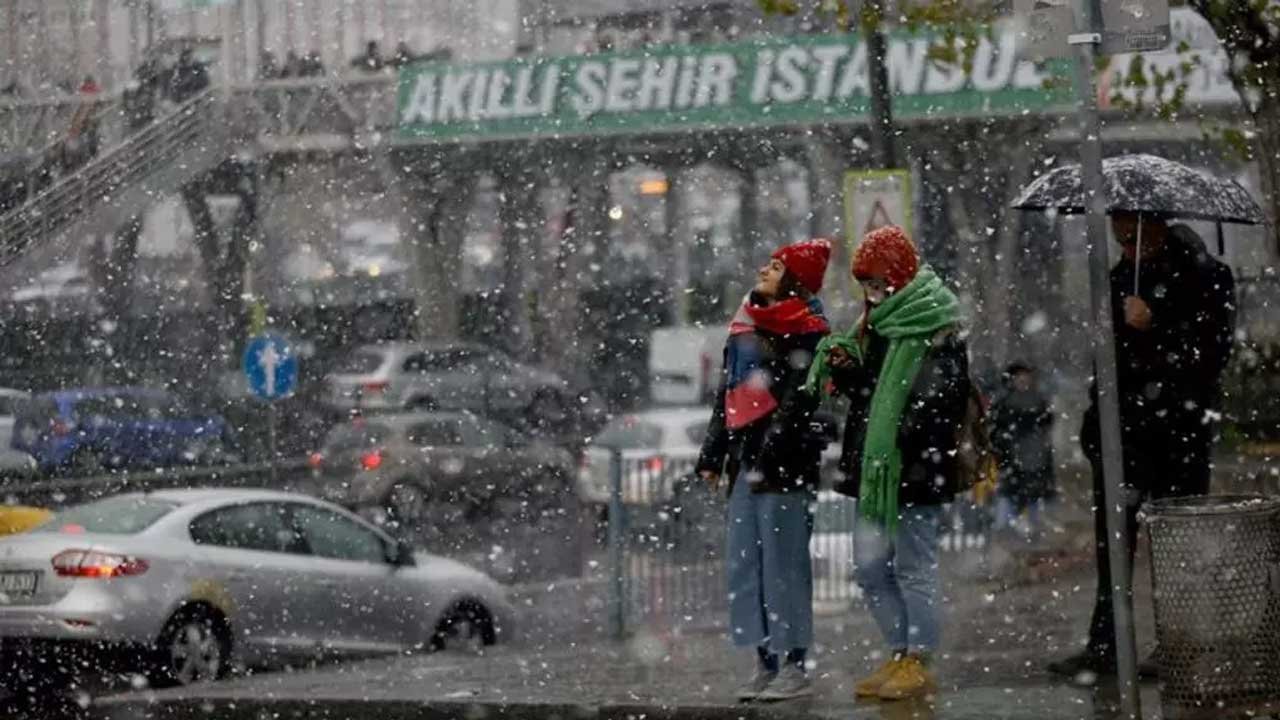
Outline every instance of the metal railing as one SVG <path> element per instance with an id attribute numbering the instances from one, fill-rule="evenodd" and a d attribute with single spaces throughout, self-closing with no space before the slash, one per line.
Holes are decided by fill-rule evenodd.
<path id="1" fill-rule="evenodd" d="M 621 637 L 641 626 L 657 632 L 721 626 L 726 618 L 728 595 L 724 553 L 728 503 L 722 491 L 713 491 L 694 474 L 695 460 L 631 451 L 613 451 L 607 467 L 609 494 L 607 507 L 599 508 L 605 518 L 604 561 L 607 568 L 607 624 L 612 634 Z M 810 508 L 813 524 L 809 547 L 814 579 L 813 598 L 815 607 L 843 610 L 863 596 L 854 581 L 853 532 L 856 520 L 856 500 L 828 490 L 821 490 L 813 496 Z M 965 493 L 947 506 L 942 525 L 939 552 L 981 561 L 991 546 L 990 500 Z M 603 485 L 599 480 L 587 479 L 588 484 Z"/>
<path id="2" fill-rule="evenodd" d="M 174 109 L 170 114 L 147 126 L 114 147 L 98 155 L 76 171 L 61 178 L 23 205 L 0 217 L 0 265 L 10 262 L 39 240 L 65 229 L 96 205 L 111 202 L 115 194 L 164 167 L 182 163 L 183 154 L 192 152 L 198 143 L 220 144 L 229 132 L 222 113 L 221 97 L 216 89 L 210 88 Z"/>

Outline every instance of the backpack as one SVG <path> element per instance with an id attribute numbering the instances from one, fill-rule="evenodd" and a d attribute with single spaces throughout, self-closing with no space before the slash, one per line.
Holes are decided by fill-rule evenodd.
<path id="1" fill-rule="evenodd" d="M 957 493 L 975 492 L 975 502 L 981 504 L 994 491 L 998 475 L 998 467 L 995 450 L 992 442 L 986 403 L 975 384 L 971 382 L 964 416 L 957 434 Z"/>

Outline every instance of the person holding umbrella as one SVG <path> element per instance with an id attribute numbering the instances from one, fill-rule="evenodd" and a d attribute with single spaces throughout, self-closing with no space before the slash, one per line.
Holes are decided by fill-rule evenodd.
<path id="1" fill-rule="evenodd" d="M 1090 283 L 1095 307 L 1110 293 L 1112 334 L 1095 338 L 1096 356 L 1115 359 L 1115 368 L 1095 368 L 1095 381 L 1080 438 L 1093 470 L 1099 588 L 1085 651 L 1049 665 L 1050 671 L 1078 680 L 1120 673 L 1117 644 L 1133 642 L 1131 625 L 1117 633 L 1115 606 L 1131 603 L 1131 597 L 1112 596 L 1112 587 L 1131 588 L 1131 577 L 1112 578 L 1110 542 L 1118 542 L 1117 556 L 1128 553 L 1127 569 L 1131 574 L 1137 510 L 1143 499 L 1203 493 L 1208 490 L 1212 413 L 1234 333 L 1234 283 L 1222 277 L 1225 267 L 1205 262 L 1180 229 L 1170 229 L 1169 218 L 1187 218 L 1217 223 L 1219 253 L 1223 252 L 1222 223 L 1257 225 L 1266 221 L 1260 206 L 1240 184 L 1158 156 L 1133 153 L 1104 159 L 1101 164 L 1103 199 L 1124 257 L 1111 271 L 1106 288 Z M 1056 167 L 1030 183 L 1011 206 L 1018 209 L 1072 214 L 1085 212 L 1085 177 L 1081 164 Z M 1100 397 L 1096 384 L 1098 376 L 1115 380 L 1115 391 Z M 1102 426 L 1118 427 L 1119 437 L 1108 437 L 1103 450 Z M 1107 533 L 1107 521 L 1119 514 L 1116 538 Z M 1106 255 L 1095 242 L 1091 252 L 1091 266 Z M 1150 675 L 1156 666 L 1143 662 L 1143 674 Z M 1114 450 L 1118 450 L 1124 461 L 1115 467 Z M 1132 611 L 1122 614 L 1128 626 Z M 1119 472 L 1103 472 L 1109 465 Z"/>
<path id="2" fill-rule="evenodd" d="M 1215 289 L 1216 269 L 1196 261 L 1180 240 L 1173 238 L 1165 215 L 1127 211 L 1112 212 L 1112 230 L 1123 256 L 1110 274 L 1116 352 L 1126 500 L 1126 529 L 1131 554 L 1137 534 L 1137 509 L 1144 500 L 1204 494 L 1209 490 L 1208 462 L 1212 437 L 1208 429 L 1217 398 L 1206 391 L 1218 388 L 1226 360 L 1222 342 L 1234 333 L 1221 309 L 1207 304 L 1235 302 Z M 1051 673 L 1079 679 L 1083 674 L 1108 675 L 1116 673 L 1115 624 L 1112 602 L 1112 570 L 1108 554 L 1097 385 L 1090 388 L 1091 404 L 1084 417 L 1080 443 L 1092 467 L 1098 576 L 1096 598 L 1085 651 L 1049 664 Z M 1151 674 L 1154 665 L 1143 662 L 1144 674 Z"/>

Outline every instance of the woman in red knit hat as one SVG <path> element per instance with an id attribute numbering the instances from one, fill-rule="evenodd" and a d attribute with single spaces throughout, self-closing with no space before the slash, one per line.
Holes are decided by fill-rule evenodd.
<path id="1" fill-rule="evenodd" d="M 921 262 L 914 244 L 901 228 L 889 225 L 868 233 L 855 251 L 851 272 L 864 292 L 867 307 L 858 323 L 848 333 L 829 338 L 820 345 L 806 388 L 811 392 L 829 386 L 850 400 L 840 463 L 843 479 L 836 491 L 859 499 L 854 538 L 855 575 L 885 641 L 887 661 L 869 677 L 855 684 L 857 696 L 894 700 L 926 695 L 936 689 L 927 664 L 939 641 L 938 538 L 943 504 L 952 500 L 958 484 L 954 458 L 970 392 L 966 346 L 957 334 L 958 301 L 932 270 Z"/>
<path id="2" fill-rule="evenodd" d="M 821 289 L 831 248 L 827 240 L 809 240 L 781 247 L 758 273 L 757 282 L 732 321 L 725 349 L 724 374 L 697 466 L 702 477 L 717 487 L 722 474 L 729 479 L 727 554 L 731 636 L 735 645 L 756 649 L 756 673 L 736 692 L 740 701 L 779 701 L 812 693 L 806 669 L 806 652 L 812 641 L 812 583 L 809 543 L 811 529 L 810 504 L 815 493 L 824 438 L 812 432 L 810 420 L 818 405 L 816 396 L 802 391 L 816 346 L 829 330 L 817 292 Z"/>

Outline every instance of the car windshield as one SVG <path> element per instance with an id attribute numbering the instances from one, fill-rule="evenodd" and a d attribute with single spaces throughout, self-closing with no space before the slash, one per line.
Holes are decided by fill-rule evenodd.
<path id="1" fill-rule="evenodd" d="M 595 445 L 617 449 L 659 448 L 662 444 L 662 429 L 658 425 L 641 421 L 637 418 L 628 416 L 614 420 L 602 431 L 595 438 Z"/>
<path id="2" fill-rule="evenodd" d="M 381 367 L 384 357 L 382 353 L 372 350 L 356 351 L 347 356 L 336 365 L 335 372 L 346 374 L 362 374 L 375 372 Z"/>
<path id="3" fill-rule="evenodd" d="M 390 429 L 380 424 L 367 423 L 353 424 L 339 426 L 330 431 L 325 443 L 325 448 L 331 453 L 350 451 L 356 451 L 380 445 L 386 442 L 391 435 Z"/>
<path id="4" fill-rule="evenodd" d="M 72 507 L 57 513 L 35 530 L 39 532 L 74 534 L 89 534 L 132 535 L 145 530 L 177 507 L 177 503 L 147 496 L 118 496 Z"/>

